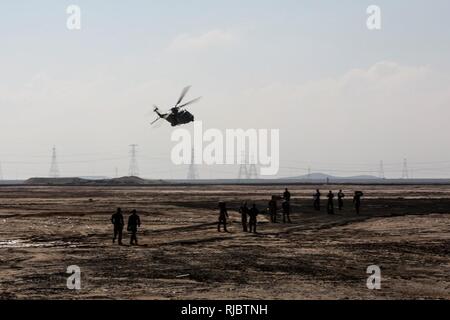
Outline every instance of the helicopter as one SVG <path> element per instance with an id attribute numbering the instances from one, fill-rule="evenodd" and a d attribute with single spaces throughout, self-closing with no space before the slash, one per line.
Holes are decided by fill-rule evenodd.
<path id="1" fill-rule="evenodd" d="M 200 97 L 192 100 L 186 103 L 182 104 L 184 98 L 192 86 L 186 86 L 183 90 L 176 104 L 170 110 L 170 112 L 165 113 L 161 113 L 159 107 L 155 105 L 154 107 L 154 111 L 159 117 L 151 123 L 151 125 L 155 124 L 158 120 L 164 119 L 170 123 L 172 127 L 181 126 L 179 125 L 187 124 L 194 121 L 194 116 L 188 111 L 182 109 L 200 100 L 202 98 Z"/>

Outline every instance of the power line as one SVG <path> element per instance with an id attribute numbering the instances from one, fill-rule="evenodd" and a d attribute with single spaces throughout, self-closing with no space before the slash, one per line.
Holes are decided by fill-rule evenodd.
<path id="1" fill-rule="evenodd" d="M 409 179 L 409 175 L 407 159 L 405 158 L 403 162 L 402 175 L 402 179 Z"/>
<path id="2" fill-rule="evenodd" d="M 131 144 L 130 147 L 131 148 L 130 153 L 129 175 L 129 176 L 133 176 L 135 177 L 139 176 L 139 172 L 137 160 L 137 144 Z"/>
<path id="3" fill-rule="evenodd" d="M 60 175 L 57 159 L 56 151 L 56 147 L 53 147 L 52 152 L 52 157 L 51 164 L 49 172 L 49 177 L 54 178 L 58 178 Z"/>
<path id="4" fill-rule="evenodd" d="M 384 164 L 383 160 L 380 161 L 379 170 L 379 178 L 381 179 L 385 179 Z"/>
<path id="5" fill-rule="evenodd" d="M 253 154 L 252 156 L 248 172 L 248 178 L 251 179 L 258 179 L 258 173 L 257 162 L 255 161 L 255 157 Z"/>
<path id="6" fill-rule="evenodd" d="M 247 163 L 247 154 L 243 151 L 241 151 L 241 161 L 238 176 L 238 180 L 240 180 L 244 178 L 249 179 L 249 173 Z"/>
<path id="7" fill-rule="evenodd" d="M 191 153 L 191 161 L 188 172 L 187 179 L 190 180 L 196 180 L 199 178 L 198 175 L 197 168 L 195 164 L 195 156 L 194 152 L 195 152 L 194 148 L 192 148 Z"/>

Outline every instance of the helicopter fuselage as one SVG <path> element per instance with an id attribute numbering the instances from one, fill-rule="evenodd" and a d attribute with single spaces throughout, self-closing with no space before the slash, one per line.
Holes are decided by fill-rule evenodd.
<path id="1" fill-rule="evenodd" d="M 182 103 L 183 100 L 190 88 L 190 86 L 184 88 L 179 99 L 178 100 L 177 104 L 172 107 L 169 112 L 165 113 L 160 113 L 159 108 L 155 105 L 154 112 L 160 117 L 151 123 L 153 124 L 160 119 L 164 119 L 170 123 L 173 127 L 189 123 L 194 121 L 194 117 L 191 113 L 184 109 L 182 109 L 200 100 L 201 98 L 197 98 L 190 101 L 186 103 Z"/>
<path id="2" fill-rule="evenodd" d="M 178 111 L 173 111 L 165 116 L 164 118 L 174 127 L 180 125 L 187 124 L 194 121 L 194 116 L 189 112 L 185 110 L 176 110 Z"/>

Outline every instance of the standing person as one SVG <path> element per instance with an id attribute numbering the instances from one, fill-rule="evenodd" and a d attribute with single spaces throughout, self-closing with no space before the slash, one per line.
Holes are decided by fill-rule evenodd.
<path id="1" fill-rule="evenodd" d="M 224 202 L 220 202 L 219 205 L 219 213 L 218 228 L 218 232 L 220 232 L 221 231 L 220 226 L 223 225 L 225 233 L 226 232 L 228 232 L 227 229 L 226 225 L 227 223 L 228 214 L 227 210 L 226 205 Z"/>
<path id="2" fill-rule="evenodd" d="M 124 221 L 121 208 L 117 208 L 117 211 L 111 217 L 111 222 L 114 227 L 114 231 L 113 242 L 114 244 L 117 238 L 118 240 L 118 244 L 122 246 L 122 236 L 124 225 Z"/>
<path id="3" fill-rule="evenodd" d="M 249 210 L 250 210 L 247 205 L 247 202 L 244 202 L 241 206 L 239 210 L 239 212 L 241 215 L 241 219 L 243 230 L 243 232 L 248 232 L 248 225 L 247 223 L 248 219 L 247 215 L 249 214 Z"/>
<path id="4" fill-rule="evenodd" d="M 285 188 L 285 193 L 284 191 L 283 196 L 284 200 L 290 202 L 291 194 L 288 189 L 289 188 Z"/>
<path id="5" fill-rule="evenodd" d="M 277 221 L 277 204 L 275 196 L 272 196 L 272 198 L 269 202 L 268 206 L 270 217 L 272 223 L 276 223 Z"/>
<path id="6" fill-rule="evenodd" d="M 283 223 L 286 223 L 286 220 L 288 223 L 292 223 L 290 217 L 290 210 L 291 212 L 290 202 L 286 200 L 282 203 L 283 215 Z"/>
<path id="7" fill-rule="evenodd" d="M 137 210 L 133 209 L 131 214 L 128 219 L 128 225 L 127 230 L 131 233 L 130 244 L 130 245 L 134 245 L 132 244 L 138 245 L 137 232 L 139 226 L 140 228 L 141 224 L 140 218 L 137 214 Z"/>
<path id="8" fill-rule="evenodd" d="M 327 196 L 328 200 L 327 205 L 327 210 L 328 214 L 334 214 L 334 202 L 333 204 L 334 195 L 332 191 L 329 191 L 329 192 Z"/>
<path id="9" fill-rule="evenodd" d="M 257 223 L 257 217 L 259 213 L 259 210 L 257 209 L 255 204 L 253 204 L 251 209 L 249 211 L 250 220 L 249 221 L 249 231 L 255 233 L 257 233 L 256 229 Z"/>
<path id="10" fill-rule="evenodd" d="M 343 199 L 345 196 L 345 195 L 342 190 L 339 190 L 338 197 L 338 207 L 339 211 L 341 211 L 344 205 Z"/>
<path id="11" fill-rule="evenodd" d="M 319 190 L 320 189 L 316 189 L 316 193 L 313 196 L 313 201 L 314 199 L 313 205 L 315 210 L 320 211 L 320 200 L 321 194 Z"/>
<path id="12" fill-rule="evenodd" d="M 361 197 L 364 195 L 363 192 L 359 191 L 356 191 L 353 198 L 353 202 L 355 207 L 356 213 L 358 216 L 360 212 L 361 201 Z"/>

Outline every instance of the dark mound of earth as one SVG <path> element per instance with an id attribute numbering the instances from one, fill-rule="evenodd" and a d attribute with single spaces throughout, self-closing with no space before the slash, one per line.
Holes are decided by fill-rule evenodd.
<path id="1" fill-rule="evenodd" d="M 166 183 L 162 180 L 150 180 L 144 179 L 137 177 L 124 177 L 109 179 L 90 179 L 74 177 L 67 177 L 65 178 L 31 178 L 25 181 L 25 185 L 47 185 L 64 186 L 68 186 L 72 185 L 77 186 L 83 185 L 84 186 L 126 186 L 147 185 L 162 184 Z"/>

